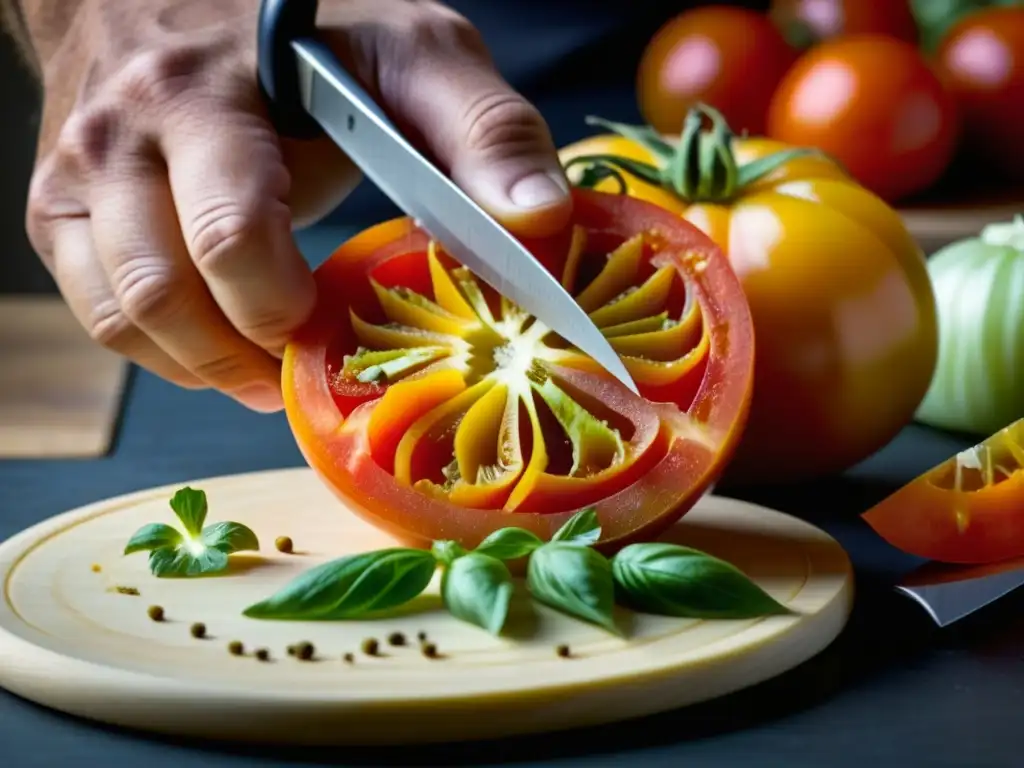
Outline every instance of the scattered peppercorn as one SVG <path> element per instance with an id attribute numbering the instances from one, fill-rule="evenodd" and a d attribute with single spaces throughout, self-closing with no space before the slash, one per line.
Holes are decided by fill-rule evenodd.
<path id="1" fill-rule="evenodd" d="M 346 652 L 343 656 L 343 661 L 350 664 L 354 662 L 354 655 L 350 652 Z"/>
<path id="2" fill-rule="evenodd" d="M 421 642 L 422 642 L 426 641 L 427 637 L 427 633 L 424 631 L 419 631 L 417 634 L 417 639 Z"/>
<path id="3" fill-rule="evenodd" d="M 125 586 L 116 586 L 115 591 L 120 594 L 138 596 L 141 594 L 137 588 Z"/>
<path id="4" fill-rule="evenodd" d="M 243 655 L 244 651 L 244 647 L 241 641 L 233 640 L 228 645 L 228 651 L 233 655 L 238 656 Z"/>
<path id="5" fill-rule="evenodd" d="M 291 656 L 295 656 L 297 652 L 297 649 L 295 645 L 288 645 L 286 651 L 287 651 L 287 655 Z"/>
<path id="6" fill-rule="evenodd" d="M 206 637 L 206 625 L 200 622 L 196 622 L 191 625 L 190 630 L 192 637 L 199 639 Z"/>
<path id="7" fill-rule="evenodd" d="M 313 659 L 315 651 L 313 644 L 305 641 L 295 645 L 295 656 L 301 660 L 306 661 Z"/>
<path id="8" fill-rule="evenodd" d="M 156 622 L 164 621 L 165 615 L 164 609 L 158 605 L 153 605 L 148 608 L 147 613 L 150 619 Z"/>
<path id="9" fill-rule="evenodd" d="M 556 647 L 556 652 L 558 656 L 563 658 L 567 658 L 571 656 L 571 652 L 570 647 L 566 644 L 561 644 Z"/>
<path id="10" fill-rule="evenodd" d="M 286 536 L 282 536 L 275 539 L 275 546 L 279 552 L 288 554 L 294 552 L 292 538 Z"/>
<path id="11" fill-rule="evenodd" d="M 428 658 L 438 658 L 438 653 L 436 644 L 427 642 L 429 643 L 425 643 L 421 646 L 421 650 L 424 656 Z"/>
<path id="12" fill-rule="evenodd" d="M 406 645 L 406 639 L 403 633 L 399 632 L 393 632 L 388 637 L 388 642 L 390 645 L 398 647 Z"/>
<path id="13" fill-rule="evenodd" d="M 102 568 L 99 564 L 93 563 L 91 567 L 92 572 L 97 573 L 101 572 Z"/>
<path id="14" fill-rule="evenodd" d="M 265 648 L 259 648 L 255 653 L 256 658 L 260 661 L 264 662 L 269 660 L 270 656 L 269 650 Z"/>
<path id="15" fill-rule="evenodd" d="M 361 648 L 366 655 L 374 656 L 378 654 L 379 648 L 379 643 L 377 639 L 373 638 L 367 638 L 362 641 Z"/>

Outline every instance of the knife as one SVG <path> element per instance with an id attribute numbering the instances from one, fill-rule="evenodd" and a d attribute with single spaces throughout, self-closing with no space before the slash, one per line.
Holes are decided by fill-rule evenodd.
<path id="1" fill-rule="evenodd" d="M 314 38 L 318 0 L 262 0 L 258 28 L 258 77 L 274 126 L 282 136 L 311 139 L 325 132 L 378 188 L 461 263 L 498 292 L 593 359 L 635 394 L 638 388 L 616 352 L 582 308 L 528 250 L 408 142 L 379 107 L 326 46 Z"/>
<path id="2" fill-rule="evenodd" d="M 1024 557 L 994 564 L 964 566 L 930 562 L 915 570 L 896 585 L 896 590 L 919 604 L 939 627 L 944 627 L 970 615 L 1024 585 Z"/>

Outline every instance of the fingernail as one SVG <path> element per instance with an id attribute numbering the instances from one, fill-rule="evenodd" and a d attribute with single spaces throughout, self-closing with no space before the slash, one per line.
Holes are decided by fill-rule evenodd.
<path id="1" fill-rule="evenodd" d="M 539 172 L 521 179 L 513 185 L 509 192 L 510 199 L 517 207 L 528 210 L 546 207 L 561 202 L 568 194 L 568 186 L 561 173 L 551 174 Z"/>
<path id="2" fill-rule="evenodd" d="M 233 397 L 247 407 L 262 413 L 273 413 L 283 409 L 284 405 L 280 389 L 266 384 L 256 384 L 241 389 L 231 393 Z"/>

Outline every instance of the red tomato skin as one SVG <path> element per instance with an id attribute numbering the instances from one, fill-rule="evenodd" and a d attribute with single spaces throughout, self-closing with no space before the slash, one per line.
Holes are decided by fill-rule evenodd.
<path id="1" fill-rule="evenodd" d="M 958 102 L 967 146 L 972 153 L 985 159 L 992 168 L 1014 179 L 1024 179 L 1024 8 L 988 8 L 965 17 L 950 30 L 939 45 L 936 55 L 942 78 Z"/>
<path id="2" fill-rule="evenodd" d="M 916 23 L 907 0 L 774 0 L 770 14 L 781 25 L 797 22 L 805 26 L 817 42 L 845 35 L 878 34 L 916 44 L 919 36 Z"/>
<path id="3" fill-rule="evenodd" d="M 915 47 L 900 40 L 878 35 L 842 37 L 825 42 L 807 52 L 786 74 L 772 98 L 768 119 L 768 135 L 795 146 L 817 146 L 843 165 L 857 181 L 890 203 L 926 190 L 942 176 L 954 155 L 960 132 L 957 108 L 954 98 Z"/>
<path id="4" fill-rule="evenodd" d="M 654 36 L 644 51 L 638 71 L 637 86 L 640 110 L 648 123 L 663 133 L 679 134 L 687 110 L 697 102 L 707 103 L 722 112 L 731 128 L 738 133 L 761 134 L 765 128 L 768 105 L 775 87 L 797 57 L 797 51 L 786 42 L 777 28 L 766 15 L 745 9 L 726 6 L 707 6 L 685 12 L 666 23 Z"/>
<path id="5" fill-rule="evenodd" d="M 602 524 L 601 551 L 612 552 L 631 542 L 654 538 L 684 515 L 720 476 L 739 441 L 748 416 L 753 382 L 754 339 L 751 316 L 740 284 L 723 253 L 696 228 L 655 205 L 622 196 L 574 189 L 574 221 L 591 231 L 624 238 L 638 231 L 657 233 L 680 248 L 714 253 L 700 271 L 699 301 L 711 312 L 714 351 L 689 411 L 714 437 L 713 448 L 675 433 L 672 411 L 667 410 L 656 440 L 658 457 L 638 480 L 596 502 L 595 507 Z M 467 509 L 403 486 L 372 459 L 368 432 L 369 402 L 382 393 L 353 385 L 339 397 L 330 384 L 332 347 L 347 331 L 337 301 L 319 301 L 310 320 L 294 335 L 284 354 L 282 379 L 287 419 L 303 457 L 346 509 L 408 546 L 427 547 L 436 539 L 451 538 L 470 548 L 498 528 L 516 524 L 547 540 L 577 509 L 547 513 L 512 513 L 497 509 Z M 345 285 L 346 300 L 355 305 L 368 305 L 366 268 L 408 250 L 426 249 L 427 237 L 407 219 L 396 219 L 367 230 L 341 246 L 314 274 L 321 296 L 333 296 Z M 631 407 L 644 419 L 643 410 L 660 412 L 665 406 L 636 401 L 620 383 L 595 378 L 601 401 L 625 414 Z M 562 249 L 557 238 L 531 243 L 531 249 L 546 264 Z"/>

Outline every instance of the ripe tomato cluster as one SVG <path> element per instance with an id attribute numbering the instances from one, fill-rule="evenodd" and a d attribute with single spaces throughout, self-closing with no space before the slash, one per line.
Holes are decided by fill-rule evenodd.
<path id="1" fill-rule="evenodd" d="M 683 13 L 665 25 L 649 43 L 638 70 L 638 101 L 645 120 L 662 133 L 679 133 L 686 110 L 700 101 L 719 109 L 735 131 L 771 137 L 792 145 L 818 147 L 840 163 L 857 181 L 892 204 L 927 192 L 942 180 L 958 155 L 981 160 L 989 173 L 1024 181 L 1024 147 L 1019 138 L 1024 118 L 1024 6 L 1004 2 L 989 8 L 989 2 L 957 3 L 957 16 L 932 18 L 939 3 L 913 3 L 908 0 L 775 0 L 769 15 L 727 6 L 708 6 Z"/>

